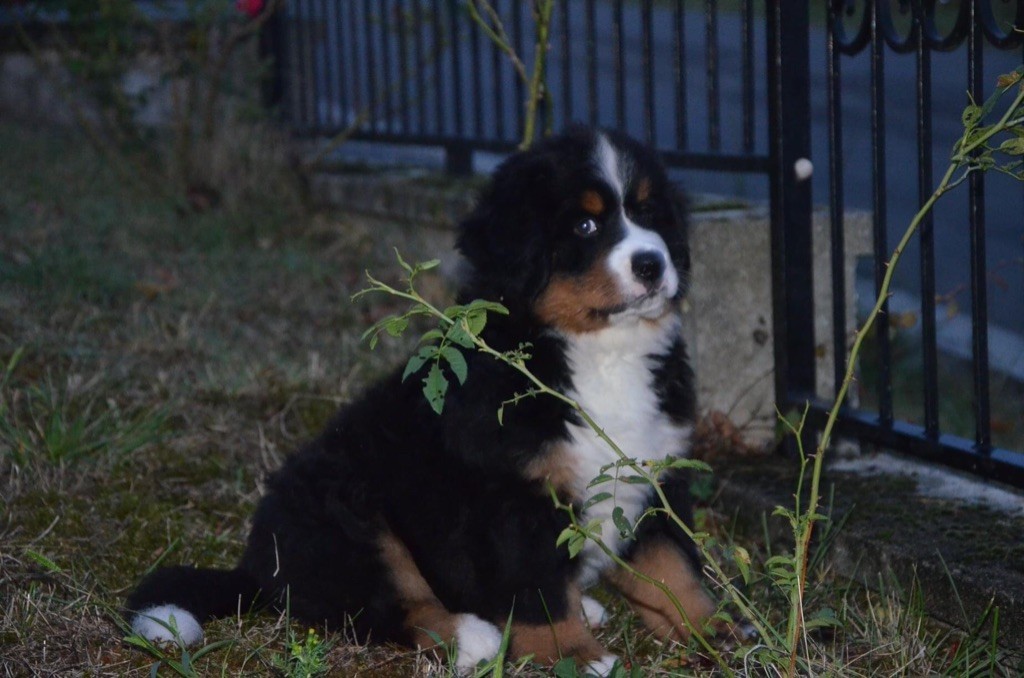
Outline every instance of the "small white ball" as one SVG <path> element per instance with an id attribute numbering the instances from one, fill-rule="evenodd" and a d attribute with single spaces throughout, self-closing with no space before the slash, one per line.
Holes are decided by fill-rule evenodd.
<path id="1" fill-rule="evenodd" d="M 799 158 L 794 164 L 794 171 L 797 181 L 804 181 L 813 175 L 814 168 L 813 163 L 808 158 Z"/>

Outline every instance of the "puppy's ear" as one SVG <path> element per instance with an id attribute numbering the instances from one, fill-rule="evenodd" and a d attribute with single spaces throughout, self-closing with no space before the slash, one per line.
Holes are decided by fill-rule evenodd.
<path id="1" fill-rule="evenodd" d="M 666 243 L 681 280 L 688 280 L 691 265 L 689 241 L 689 198 L 685 191 L 678 185 L 670 184 L 667 192 L 672 222 L 672 233 Z"/>
<path id="2" fill-rule="evenodd" d="M 508 305 L 528 304 L 546 283 L 548 272 L 548 223 L 557 208 L 552 189 L 557 168 L 551 153 L 534 150 L 513 156 L 497 169 L 490 185 L 483 193 L 474 211 L 460 224 L 457 247 L 470 265 L 468 285 L 473 294 L 485 294 Z"/>

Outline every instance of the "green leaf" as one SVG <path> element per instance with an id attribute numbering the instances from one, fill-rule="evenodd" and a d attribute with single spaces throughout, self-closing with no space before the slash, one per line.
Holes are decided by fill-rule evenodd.
<path id="1" fill-rule="evenodd" d="M 445 397 L 449 384 L 436 362 L 432 364 L 427 377 L 423 381 L 424 385 L 423 392 L 432 409 L 439 415 L 443 412 Z"/>
<path id="2" fill-rule="evenodd" d="M 805 626 L 808 631 L 816 628 L 829 627 L 839 627 L 843 625 L 831 608 L 826 607 L 813 614 L 811 617 L 805 620 Z"/>
<path id="3" fill-rule="evenodd" d="M 407 327 L 409 323 L 407 318 L 399 316 L 387 319 L 384 323 L 384 328 L 391 337 L 400 337 Z"/>
<path id="4" fill-rule="evenodd" d="M 962 114 L 962 123 L 964 127 L 969 129 L 977 125 L 983 115 L 982 108 L 977 105 L 972 103 L 965 108 Z"/>
<path id="5" fill-rule="evenodd" d="M 569 655 L 568 657 L 564 657 L 554 664 L 552 668 L 554 676 L 557 678 L 578 678 L 579 674 L 578 675 L 575 658 Z"/>
<path id="6" fill-rule="evenodd" d="M 403 382 L 411 375 L 419 371 L 427 361 L 435 358 L 437 354 L 437 348 L 434 346 L 427 346 L 419 349 L 417 353 L 410 357 L 402 376 Z"/>
<path id="7" fill-rule="evenodd" d="M 1014 138 L 1005 141 L 999 146 L 998 150 L 1009 155 L 1024 155 L 1024 136 Z"/>
<path id="8" fill-rule="evenodd" d="M 445 335 L 438 329 L 431 329 L 422 335 L 419 340 L 420 343 L 425 343 L 437 341 L 443 339 Z"/>
<path id="9" fill-rule="evenodd" d="M 749 584 L 750 580 L 750 569 L 751 559 L 748 551 L 742 546 L 734 545 L 732 551 L 733 559 L 739 569 L 745 583 Z"/>
<path id="10" fill-rule="evenodd" d="M 505 306 L 499 303 L 480 299 L 475 299 L 467 305 L 467 309 L 472 310 L 481 309 L 503 315 L 509 315 L 509 310 Z"/>
<path id="11" fill-rule="evenodd" d="M 613 481 L 615 478 L 612 476 L 605 473 L 602 473 L 590 481 L 588 488 L 592 487 L 609 482 Z"/>
<path id="12" fill-rule="evenodd" d="M 568 541 L 568 550 L 570 558 L 575 558 L 582 550 L 586 542 L 586 536 L 579 532 L 574 532 Z"/>
<path id="13" fill-rule="evenodd" d="M 409 274 L 413 274 L 413 267 L 411 266 L 404 260 L 396 246 L 394 250 L 397 260 L 401 267 Z"/>
<path id="14" fill-rule="evenodd" d="M 562 530 L 556 540 L 556 547 L 560 546 L 565 543 L 572 538 L 573 534 L 575 534 L 576 530 L 574 526 L 568 526 Z"/>
<path id="15" fill-rule="evenodd" d="M 466 307 L 462 305 L 453 305 L 446 308 L 443 312 L 445 316 L 453 320 L 463 313 Z"/>
<path id="16" fill-rule="evenodd" d="M 45 556 L 37 552 L 28 549 L 25 553 L 26 557 L 27 557 L 41 566 L 47 571 L 51 573 L 58 573 L 63 570 L 54 562 Z"/>
<path id="17" fill-rule="evenodd" d="M 666 460 L 666 468 L 679 469 L 693 469 L 701 472 L 712 473 L 714 469 L 708 464 L 701 460 L 685 458 L 674 458 L 670 460 Z"/>
<path id="18" fill-rule="evenodd" d="M 585 511 L 589 508 L 599 503 L 612 498 L 612 494 L 609 492 L 602 492 L 593 496 L 582 505 L 581 510 Z"/>
<path id="19" fill-rule="evenodd" d="M 208 654 L 221 648 L 222 647 L 226 647 L 235 641 L 227 639 L 225 640 L 220 640 L 202 646 L 191 655 L 191 661 L 195 662 L 200 659 L 201 659 L 204 654 Z"/>
<path id="20" fill-rule="evenodd" d="M 460 384 L 464 384 L 468 375 L 468 367 L 467 362 L 461 351 L 452 346 L 445 346 L 439 353 L 448 363 L 453 372 L 458 379 Z"/>
<path id="21" fill-rule="evenodd" d="M 473 348 L 475 345 L 471 336 L 466 332 L 464 324 L 460 322 L 456 322 L 450 327 L 446 336 L 449 341 L 465 348 Z"/>
<path id="22" fill-rule="evenodd" d="M 440 259 L 433 259 L 423 262 L 417 263 L 414 268 L 414 272 L 417 273 L 430 270 L 436 268 L 440 263 Z"/>
<path id="23" fill-rule="evenodd" d="M 465 320 L 469 333 L 476 337 L 482 332 L 486 325 L 487 319 L 487 314 L 486 310 L 480 309 L 471 309 L 466 313 Z"/>
<path id="24" fill-rule="evenodd" d="M 614 524 L 619 531 L 623 539 L 635 539 L 635 535 L 633 531 L 633 527 L 629 520 L 626 517 L 622 507 L 616 506 L 612 513 L 612 520 Z"/>

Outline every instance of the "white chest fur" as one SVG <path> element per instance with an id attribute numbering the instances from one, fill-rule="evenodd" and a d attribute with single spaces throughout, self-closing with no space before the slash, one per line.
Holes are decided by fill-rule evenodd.
<path id="1" fill-rule="evenodd" d="M 677 426 L 661 409 L 654 385 L 655 357 L 667 353 L 680 333 L 679 319 L 670 316 L 658 323 L 630 323 L 572 337 L 569 341 L 568 357 L 573 373 L 573 390 L 570 394 L 627 456 L 639 460 L 688 455 L 690 427 Z M 649 505 L 652 489 L 649 485 L 626 482 L 621 478 L 634 474 L 625 467 L 605 472 L 620 479 L 587 487 L 606 467 L 619 459 L 614 450 L 587 425 L 570 425 L 571 440 L 567 451 L 572 457 L 577 496 L 584 501 L 600 493 L 609 492 L 613 497 L 590 506 L 582 521 L 602 520 L 602 540 L 615 552 L 621 552 L 626 544 L 611 519 L 614 509 L 620 506 L 631 525 Z M 608 556 L 595 544 L 589 542 L 584 549 L 583 586 L 590 585 L 610 563 Z"/>

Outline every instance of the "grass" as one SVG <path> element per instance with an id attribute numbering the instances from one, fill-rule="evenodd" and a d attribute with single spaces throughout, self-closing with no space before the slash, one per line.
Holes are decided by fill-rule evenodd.
<path id="1" fill-rule="evenodd" d="M 207 627 L 207 650 L 141 649 L 124 642 L 117 612 L 126 592 L 146 570 L 161 564 L 232 565 L 242 551 L 248 517 L 260 496 L 261 479 L 305 438 L 316 433 L 336 407 L 407 355 L 403 342 L 382 342 L 372 353 L 358 338 L 369 325 L 395 310 L 386 299 L 350 300 L 367 268 L 388 280 L 397 277 L 392 246 L 419 260 L 431 243 L 399 226 L 295 209 L 223 211 L 181 216 L 170 204 L 126 190 L 77 139 L 54 130 L 28 129 L 3 121 L 0 131 L 0 297 L 0 675 L 148 675 L 157 662 L 160 675 L 313 675 L 408 676 L 447 675 L 449 663 L 407 648 L 355 645 L 344 629 L 308 629 L 278 615 L 247 615 L 219 620 Z M 1009 676 L 1005 655 L 989 644 L 992 617 L 969 636 L 936 625 L 889 585 L 879 594 L 848 586 L 821 562 L 808 610 L 831 610 L 836 622 L 811 633 L 808 654 L 820 672 L 845 675 L 914 675 L 988 671 Z M 715 675 L 719 670 L 699 654 L 661 646 L 641 631 L 622 602 L 599 593 L 614 613 L 600 639 L 626 659 L 633 675 Z M 754 603 L 784 624 L 786 600 L 767 574 L 766 560 L 785 548 L 764 538 L 735 537 L 733 519 L 704 482 L 698 519 L 724 550 L 740 545 L 750 553 L 752 577 L 746 588 Z M 762 659 L 756 647 L 729 650 L 732 669 L 757 671 Z M 522 662 L 506 667 L 506 675 L 531 677 L 547 673 Z M 431 292 L 443 301 L 447 290 L 439 283 Z"/>

